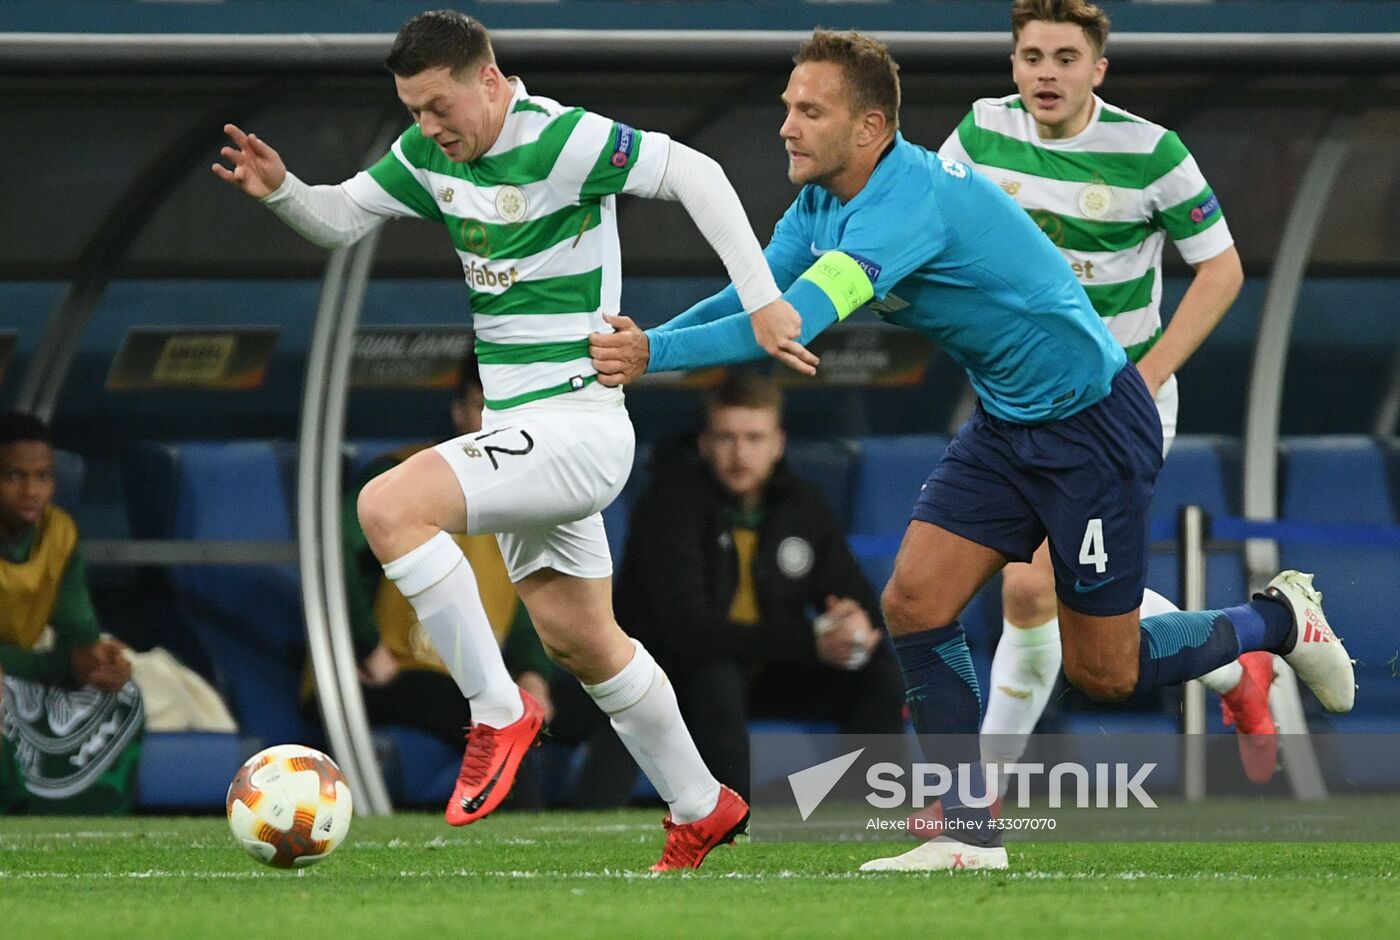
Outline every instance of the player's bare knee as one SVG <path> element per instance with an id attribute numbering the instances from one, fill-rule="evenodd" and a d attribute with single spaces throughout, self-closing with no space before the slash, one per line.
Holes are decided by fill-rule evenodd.
<path id="1" fill-rule="evenodd" d="M 1005 619 L 1018 626 L 1035 626 L 1047 622 L 1055 616 L 1057 603 L 1052 580 L 1047 580 L 1036 570 L 1027 566 L 1009 566 L 1003 572 L 1003 605 Z"/>
<path id="2" fill-rule="evenodd" d="M 913 614 L 911 608 L 912 600 L 908 595 L 898 589 L 892 578 L 886 585 L 881 596 L 881 606 L 885 622 L 893 634 L 900 634 L 911 632 L 910 624 Z"/>
<path id="3" fill-rule="evenodd" d="M 1066 663 L 1065 668 L 1066 676 L 1070 683 L 1095 700 L 1107 702 L 1120 702 L 1130 697 L 1135 689 L 1137 677 L 1135 673 L 1103 666 L 1088 666 L 1077 664 Z"/>
<path id="4" fill-rule="evenodd" d="M 372 547 L 383 544 L 405 521 L 405 506 L 402 500 L 394 498 L 390 483 L 384 475 L 370 480 L 360 492 L 357 499 L 357 514 L 362 528 Z"/>
<path id="5" fill-rule="evenodd" d="M 578 624 L 561 621 L 547 613 L 536 615 L 532 612 L 535 627 L 545 652 L 552 662 L 576 677 L 580 671 L 588 672 L 599 657 L 599 643 L 589 630 L 579 629 Z"/>
<path id="6" fill-rule="evenodd" d="M 898 579 L 892 578 L 883 591 L 881 599 L 882 609 L 885 621 L 892 634 L 901 635 L 948 625 L 956 618 L 958 611 L 945 610 L 937 597 L 925 592 L 910 590 L 900 583 Z"/>
<path id="7" fill-rule="evenodd" d="M 576 647 L 566 641 L 560 643 L 552 642 L 550 638 L 541 635 L 541 644 L 545 653 L 554 664 L 572 673 L 571 665 L 577 665 L 578 653 Z"/>
<path id="8" fill-rule="evenodd" d="M 542 634 L 541 641 L 547 656 L 555 664 L 583 682 L 595 682 L 607 677 L 608 670 L 604 664 L 606 656 L 598 644 L 583 636 L 555 634 L 547 637 Z"/>

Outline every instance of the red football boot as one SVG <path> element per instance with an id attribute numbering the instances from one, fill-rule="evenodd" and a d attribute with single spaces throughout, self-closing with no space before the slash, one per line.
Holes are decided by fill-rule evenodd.
<path id="1" fill-rule="evenodd" d="M 522 759 L 537 740 L 542 730 L 544 712 L 538 701 L 522 689 L 520 693 L 524 706 L 524 713 L 520 719 L 500 729 L 475 722 L 468 731 L 466 747 L 457 782 L 445 812 L 446 821 L 454 826 L 463 826 L 483 818 L 500 805 L 512 787 Z"/>
<path id="2" fill-rule="evenodd" d="M 650 868 L 652 872 L 660 872 L 681 869 L 698 869 L 710 851 L 719 845 L 732 843 L 735 837 L 746 828 L 749 817 L 749 806 L 738 793 L 722 784 L 716 805 L 710 814 L 697 821 L 681 824 L 674 822 L 669 815 L 662 821 L 667 834 L 666 843 L 660 860 Z"/>
<path id="3" fill-rule="evenodd" d="M 1236 688 L 1221 696 L 1222 717 L 1226 727 L 1235 726 L 1240 757 L 1247 778 L 1255 784 L 1268 783 L 1277 768 L 1278 754 L 1277 729 L 1268 706 L 1268 696 L 1273 677 L 1273 655 L 1267 652 L 1257 651 L 1243 654 L 1239 659 L 1244 673 Z"/>

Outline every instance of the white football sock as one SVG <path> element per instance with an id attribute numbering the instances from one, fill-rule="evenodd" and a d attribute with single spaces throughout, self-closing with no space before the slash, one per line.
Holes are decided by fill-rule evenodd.
<path id="1" fill-rule="evenodd" d="M 1208 689 L 1222 696 L 1232 691 L 1237 687 L 1243 676 L 1243 668 L 1237 659 L 1228 663 L 1199 677 L 1198 680 Z"/>
<path id="2" fill-rule="evenodd" d="M 1243 675 L 1243 669 L 1237 659 L 1199 677 L 1199 681 L 1207 688 L 1218 694 L 1223 695 L 1233 690 L 1239 683 Z M 1176 612 L 1180 609 L 1157 592 L 1148 589 L 1144 591 L 1143 601 L 1140 610 L 1140 617 L 1144 618 L 1172 612 Z"/>
<path id="3" fill-rule="evenodd" d="M 447 532 L 439 532 L 425 543 L 383 566 L 385 573 L 410 602 L 433 645 L 465 697 L 469 700 L 473 722 L 500 728 L 521 718 L 524 710 L 519 690 L 507 671 L 497 641 L 484 610 L 473 571 L 457 544 Z"/>
<path id="4" fill-rule="evenodd" d="M 610 716 L 612 725 L 640 768 L 669 807 L 672 819 L 679 823 L 693 822 L 710 814 L 717 804 L 720 785 L 704 763 L 681 716 L 675 692 L 664 671 L 659 668 L 650 654 L 636 639 L 631 639 L 635 651 L 632 660 L 616 675 L 600 683 L 583 687 L 603 711 Z"/>
<path id="5" fill-rule="evenodd" d="M 1060 670 L 1062 655 L 1058 618 L 1038 626 L 1022 630 L 1006 621 L 994 657 L 990 677 L 988 703 L 981 730 L 981 751 L 984 763 L 1005 763 L 1017 761 L 1024 752 L 1027 739 L 1044 711 Z M 1004 774 L 999 776 L 999 795 L 1005 795 L 1010 778 Z"/>

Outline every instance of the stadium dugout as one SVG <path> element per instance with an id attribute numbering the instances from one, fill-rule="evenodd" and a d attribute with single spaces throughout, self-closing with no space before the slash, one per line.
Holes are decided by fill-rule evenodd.
<path id="1" fill-rule="evenodd" d="M 294 704 L 301 656 L 311 657 L 328 744 L 367 813 L 435 792 L 447 759 L 404 731 L 368 727 L 359 697 L 339 563 L 339 495 L 348 467 L 387 443 L 441 437 L 442 361 L 429 340 L 460 335 L 467 320 L 455 262 L 432 227 L 397 222 L 330 258 L 206 177 L 226 120 L 257 126 L 311 182 L 340 181 L 376 158 L 407 122 L 379 65 L 391 33 L 418 5 L 286 3 L 254 32 L 238 27 L 241 4 L 109 4 L 88 12 L 17 0 L 0 13 L 0 119 L 15 180 L 0 225 L 0 400 L 50 419 L 63 449 L 61 498 L 81 524 L 104 622 L 182 651 L 220 679 L 246 737 L 152 743 L 146 759 L 204 770 L 183 790 L 144 793 L 150 807 L 205 806 L 254 745 L 312 736 Z M 1347 4 L 1235 4 L 1229 10 L 1114 8 L 1113 100 L 1182 132 L 1228 207 L 1249 280 L 1233 312 L 1182 372 L 1184 429 L 1159 484 L 1151 586 L 1178 595 L 1177 509 L 1198 504 L 1220 524 L 1206 543 L 1202 604 L 1258 588 L 1281 565 L 1318 571 L 1332 618 L 1359 659 L 1357 711 L 1340 720 L 1306 712 L 1289 681 L 1274 703 L 1282 731 L 1400 731 L 1395 632 L 1383 614 L 1400 602 L 1400 544 L 1394 540 L 1400 467 L 1400 323 L 1385 313 L 1400 294 L 1400 249 L 1391 208 L 1400 179 L 1400 108 L 1389 91 L 1400 78 L 1400 14 Z M 887 39 L 903 66 L 905 136 L 935 146 L 977 97 L 1008 92 L 1003 14 L 970 4 L 665 4 L 646 22 L 642 4 L 578 0 L 553 5 L 490 3 L 480 12 L 496 30 L 499 59 L 552 95 L 685 138 L 723 163 L 763 238 L 791 197 L 776 146 L 776 102 L 795 42 L 815 20 L 846 19 Z M 972 403 L 968 387 L 943 353 L 919 348 L 911 365 L 868 312 L 832 331 L 832 348 L 884 355 L 870 371 L 793 387 L 788 420 L 796 463 L 824 484 L 873 578 L 885 575 L 914 490 Z M 651 325 L 724 283 L 703 242 L 670 207 L 638 202 L 620 206 L 627 311 Z M 1069 714 L 1069 729 L 1220 730 L 1193 691 L 1146 712 Z M 673 434 L 700 399 L 697 383 L 659 379 L 628 395 L 642 442 Z M 1299 752 L 1284 753 L 1289 785 L 1302 796 L 1366 776 L 1366 767 L 1328 767 Z M 993 590 L 970 619 L 976 661 L 984 674 L 1000 621 Z M 1165 270 L 1164 308 L 1181 296 L 1189 270 L 1174 257 Z M 635 482 L 606 517 L 618 546 Z M 1274 31 L 1251 31 L 1266 13 Z"/>

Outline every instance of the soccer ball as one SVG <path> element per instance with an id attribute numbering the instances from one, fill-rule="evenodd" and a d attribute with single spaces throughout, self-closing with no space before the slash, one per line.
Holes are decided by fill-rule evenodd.
<path id="1" fill-rule="evenodd" d="M 255 859 L 278 868 L 305 867 L 328 857 L 347 836 L 353 813 L 353 797 L 338 766 L 325 753 L 300 745 L 289 744 L 270 747 L 251 757 L 236 774 L 226 795 L 227 818 L 234 838 Z"/>

